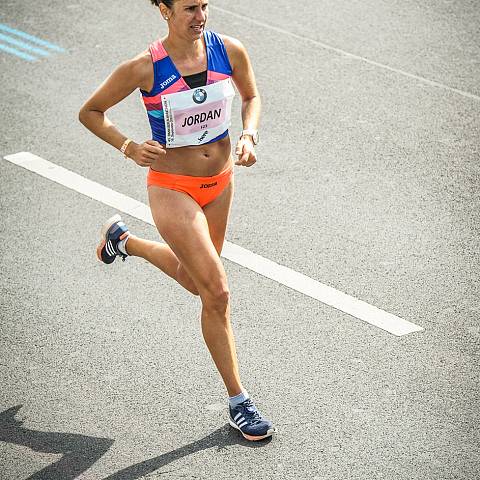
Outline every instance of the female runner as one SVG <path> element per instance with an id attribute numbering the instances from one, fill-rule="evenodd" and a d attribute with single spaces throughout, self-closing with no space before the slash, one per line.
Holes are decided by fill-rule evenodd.
<path id="1" fill-rule="evenodd" d="M 97 257 L 107 265 L 118 257 L 137 256 L 145 259 L 166 273 L 194 295 L 199 295 L 202 303 L 201 321 L 203 337 L 226 387 L 229 397 L 229 423 L 248 440 L 261 440 L 275 433 L 272 423 L 263 417 L 241 383 L 230 317 L 229 287 L 220 255 L 224 241 L 233 192 L 233 164 L 229 134 L 231 104 L 234 94 L 232 80 L 241 96 L 243 130 L 234 150 L 238 158 L 234 165 L 250 167 L 257 161 L 254 147 L 259 139 L 257 129 L 261 104 L 248 54 L 242 44 L 237 40 L 205 29 L 208 13 L 208 0 L 151 0 L 167 23 L 168 35 L 154 42 L 142 53 L 118 66 L 81 108 L 78 119 L 93 133 L 116 148 L 140 166 L 149 168 L 147 182 L 150 207 L 156 226 L 167 245 L 137 237 L 130 233 L 118 214 L 103 225 L 101 242 L 97 249 Z M 152 140 L 136 143 L 120 132 L 104 113 L 136 90 L 140 89 L 152 131 Z"/>

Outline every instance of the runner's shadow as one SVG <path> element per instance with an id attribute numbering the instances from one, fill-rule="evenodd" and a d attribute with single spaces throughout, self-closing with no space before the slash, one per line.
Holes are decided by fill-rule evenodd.
<path id="1" fill-rule="evenodd" d="M 59 432 L 43 432 L 29 429 L 22 427 L 23 421 L 14 418 L 23 405 L 18 405 L 0 413 L 0 441 L 26 446 L 35 451 L 45 453 L 63 454 L 61 459 L 30 476 L 27 480 L 72 480 L 92 466 L 100 458 L 106 453 L 114 442 L 113 439 L 92 437 L 82 435 Z"/>
<path id="2" fill-rule="evenodd" d="M 228 423 L 205 437 L 189 444 L 167 453 L 133 465 L 104 478 L 103 480 L 135 480 L 143 477 L 177 460 L 200 451 L 215 447 L 221 450 L 233 445 L 240 445 L 252 448 L 261 448 L 272 441 L 272 437 L 256 442 L 251 442 L 242 438 L 238 431 L 232 429 Z"/>
<path id="3" fill-rule="evenodd" d="M 0 441 L 26 446 L 35 451 L 46 453 L 64 454 L 61 459 L 30 476 L 27 480 L 72 480 L 88 469 L 106 453 L 114 442 L 112 439 L 92 437 L 82 435 L 56 432 L 44 432 L 32 430 L 22 427 L 23 421 L 14 418 L 23 405 L 19 405 L 0 413 Z M 177 460 L 200 451 L 215 447 L 221 450 L 233 445 L 240 445 L 252 448 L 259 448 L 271 442 L 271 437 L 258 442 L 250 442 L 246 440 L 235 430 L 227 424 L 205 437 L 172 451 L 127 467 L 103 479 L 104 480 L 135 480 L 155 471 Z"/>

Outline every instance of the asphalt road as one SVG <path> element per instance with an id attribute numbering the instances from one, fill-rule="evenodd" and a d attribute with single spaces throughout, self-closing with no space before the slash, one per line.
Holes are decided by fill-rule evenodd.
<path id="1" fill-rule="evenodd" d="M 227 425 L 225 392 L 199 333 L 199 302 L 147 263 L 134 258 L 105 267 L 94 259 L 100 225 L 116 211 L 4 160 L 3 156 L 26 150 L 146 204 L 145 170 L 125 161 L 119 153 L 90 134 L 76 119 L 81 104 L 118 63 L 137 54 L 166 29 L 150 2 L 43 1 L 26 3 L 2 0 L 0 22 L 58 45 L 67 50 L 30 63 L 0 50 L 1 113 L 0 156 L 0 479 L 106 480 L 213 478 L 368 480 L 471 480 L 480 476 L 479 433 L 480 259 L 480 11 L 475 1 L 367 1 L 243 2 L 211 1 L 209 28 L 241 39 L 251 55 L 264 105 L 258 163 L 251 169 L 236 168 L 236 195 L 227 237 L 232 242 L 419 325 L 425 330 L 399 338 L 225 260 L 232 296 L 232 312 L 243 382 L 261 409 L 278 427 L 274 440 L 250 445 Z M 122 131 L 138 141 L 151 138 L 138 91 L 109 114 Z M 131 232 L 158 240 L 156 229 L 136 219 L 125 217 Z M 241 129 L 238 96 L 231 133 L 235 137 Z"/>

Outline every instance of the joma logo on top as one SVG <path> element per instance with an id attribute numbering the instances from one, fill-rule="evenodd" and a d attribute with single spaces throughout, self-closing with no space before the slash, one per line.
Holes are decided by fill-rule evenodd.
<path id="1" fill-rule="evenodd" d="M 160 84 L 160 86 L 162 89 L 164 88 L 171 83 L 176 79 L 176 77 L 175 75 L 171 75 L 170 77 Z"/>

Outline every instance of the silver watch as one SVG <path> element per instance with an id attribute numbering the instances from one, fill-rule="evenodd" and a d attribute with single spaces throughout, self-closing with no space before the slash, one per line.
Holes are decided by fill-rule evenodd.
<path id="1" fill-rule="evenodd" d="M 254 145 L 257 145 L 259 141 L 259 133 L 257 129 L 243 129 L 240 138 L 246 135 L 250 136 L 252 137 L 252 141 Z"/>

